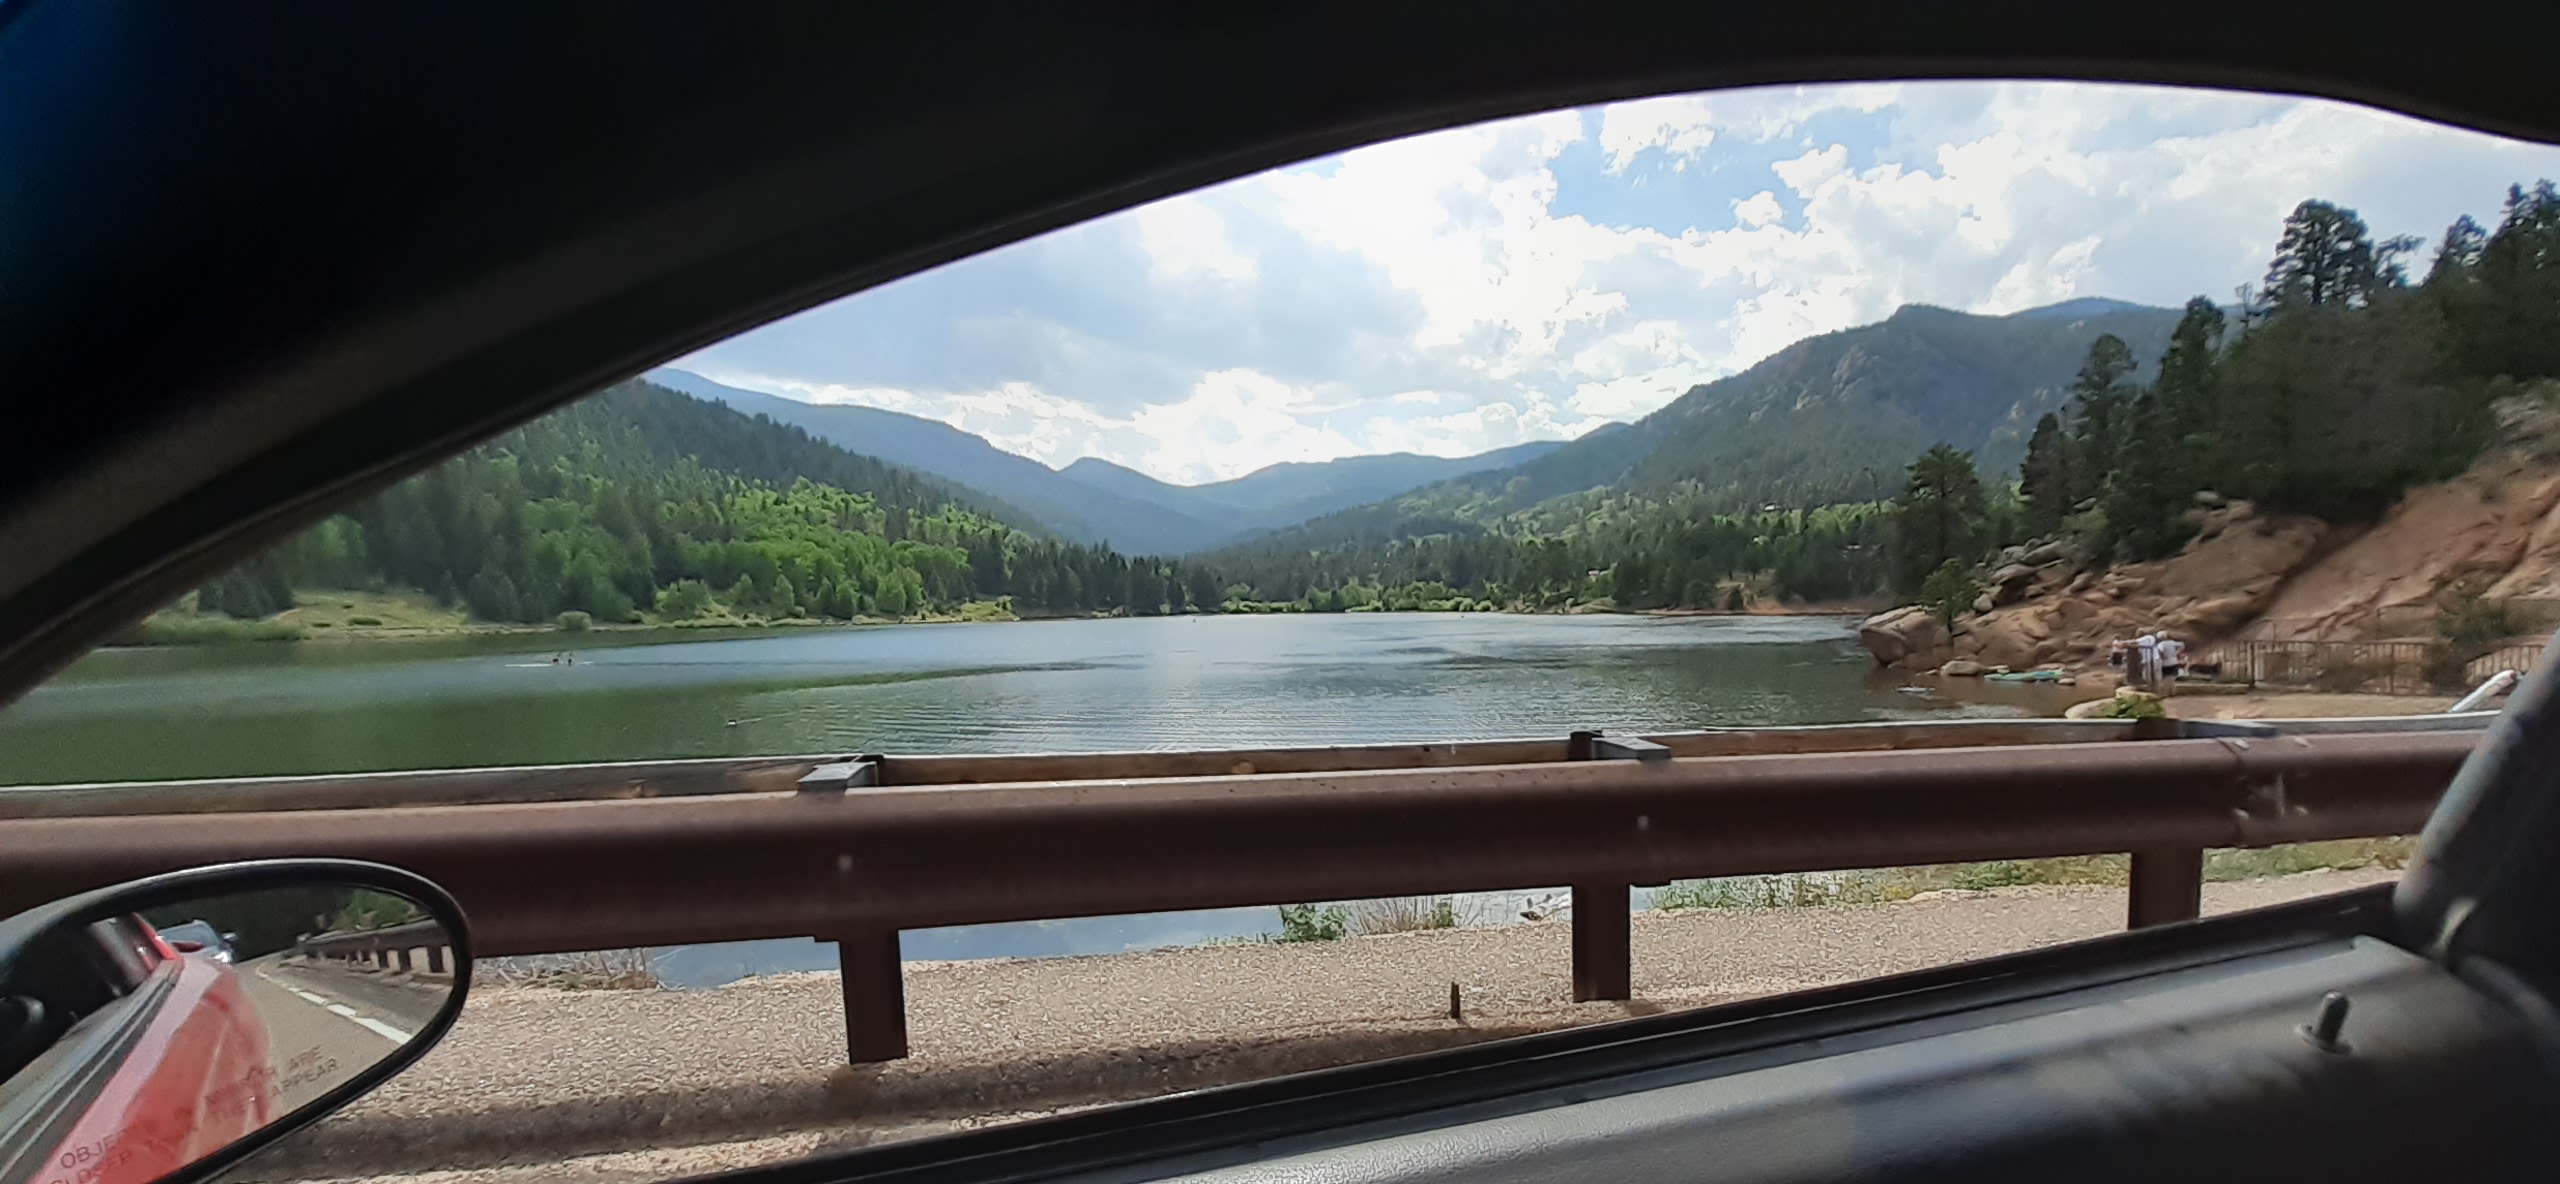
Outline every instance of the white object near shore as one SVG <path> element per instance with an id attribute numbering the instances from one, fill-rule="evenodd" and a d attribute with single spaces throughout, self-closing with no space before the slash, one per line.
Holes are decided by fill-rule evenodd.
<path id="1" fill-rule="evenodd" d="M 2519 672 L 2510 669 L 2497 671 L 2476 688 L 2447 709 L 2447 714 L 2453 714 L 2481 710 L 2483 705 L 2490 700 L 2509 694 L 2520 681 Z"/>

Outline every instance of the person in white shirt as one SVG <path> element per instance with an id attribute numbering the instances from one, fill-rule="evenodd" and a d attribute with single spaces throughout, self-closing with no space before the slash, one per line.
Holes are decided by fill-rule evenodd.
<path id="1" fill-rule="evenodd" d="M 2184 643 L 2163 633 L 2159 644 L 2162 681 L 2165 686 L 2172 686 L 2184 671 L 2187 655 L 2187 648 Z"/>
<path id="2" fill-rule="evenodd" d="M 2159 667 L 2159 639 L 2155 634 L 2143 633 L 2134 639 L 2134 651 L 2129 660 L 2129 682 L 2138 689 L 2151 691 L 2156 683 Z"/>

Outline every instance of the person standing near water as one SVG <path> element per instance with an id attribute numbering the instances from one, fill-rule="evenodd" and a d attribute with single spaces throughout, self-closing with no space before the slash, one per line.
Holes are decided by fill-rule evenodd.
<path id="1" fill-rule="evenodd" d="M 2130 685 L 2138 689 L 2148 691 L 2155 688 L 2159 669 L 2159 637 L 2151 633 L 2144 633 L 2135 638 L 2133 651 L 2128 660 Z"/>

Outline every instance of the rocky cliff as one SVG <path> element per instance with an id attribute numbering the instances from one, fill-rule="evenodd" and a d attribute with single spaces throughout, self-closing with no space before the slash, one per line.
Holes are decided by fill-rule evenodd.
<path id="1" fill-rule="evenodd" d="M 2452 588 L 2468 587 L 2500 600 L 2560 603 L 2560 397 L 2560 384 L 2543 384 L 2542 396 L 2500 404 L 2501 442 L 2465 473 L 2447 482 L 2411 489 L 2378 524 L 2334 524 L 2303 516 L 2261 513 L 2251 504 L 2202 494 L 2191 516 L 2199 532 L 2178 554 L 2155 562 L 2095 568 L 2078 561 L 2064 541 L 2008 549 L 1984 576 L 1988 590 L 1948 633 L 1924 610 L 1911 606 L 1876 615 L 1863 625 L 1860 639 L 1880 664 L 1924 670 L 1958 659 L 2017 669 L 2102 665 L 2110 640 L 2162 629 L 2195 645 L 2235 637 L 2360 639 L 2426 635 L 2435 608 Z"/>

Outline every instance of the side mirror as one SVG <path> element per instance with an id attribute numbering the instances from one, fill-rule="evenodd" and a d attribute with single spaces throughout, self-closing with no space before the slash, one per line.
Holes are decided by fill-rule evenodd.
<path id="1" fill-rule="evenodd" d="M 223 865 L 160 876 L 86 893 L 0 921 L 0 1181 L 190 1181 L 204 1179 L 374 1088 L 425 1053 L 449 1029 L 465 997 L 472 963 L 464 918 L 450 896 L 422 877 L 382 865 L 344 860 L 295 859 Z"/>

